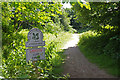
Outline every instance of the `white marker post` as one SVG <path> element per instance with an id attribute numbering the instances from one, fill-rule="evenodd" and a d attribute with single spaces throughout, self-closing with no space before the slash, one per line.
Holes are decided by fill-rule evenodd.
<path id="1" fill-rule="evenodd" d="M 30 30 L 28 34 L 28 42 L 26 42 L 26 47 L 31 47 L 33 48 L 26 49 L 26 61 L 29 62 L 27 61 L 32 60 L 32 62 L 36 70 L 36 74 L 38 74 L 38 70 L 36 66 L 35 65 L 35 61 L 40 60 L 46 59 L 45 58 L 45 48 L 44 47 L 40 48 L 37 47 L 40 46 L 45 46 L 45 41 L 43 41 L 43 34 L 38 28 L 34 28 Z"/>

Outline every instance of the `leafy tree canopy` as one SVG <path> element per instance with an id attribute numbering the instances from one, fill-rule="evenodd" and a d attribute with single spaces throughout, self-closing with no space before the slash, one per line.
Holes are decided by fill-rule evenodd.
<path id="1" fill-rule="evenodd" d="M 96 28 L 100 27 L 101 26 L 111 25 L 112 26 L 119 26 L 120 29 L 119 21 L 120 21 L 119 15 L 120 17 L 120 2 L 111 2 L 107 3 L 103 2 L 98 2 L 100 3 L 95 2 L 85 3 L 83 4 L 79 2 L 78 3 L 74 3 L 73 8 L 75 11 L 77 15 L 78 20 L 82 23 L 85 25 L 83 26 L 92 26 Z"/>

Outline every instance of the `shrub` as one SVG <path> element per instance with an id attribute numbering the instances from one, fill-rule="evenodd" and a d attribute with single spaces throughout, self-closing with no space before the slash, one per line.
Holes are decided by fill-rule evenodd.
<path id="1" fill-rule="evenodd" d="M 33 64 L 30 60 L 27 64 L 26 59 L 26 52 L 25 43 L 27 40 L 27 36 L 28 30 L 23 30 L 18 34 L 21 34 L 24 38 L 20 40 L 19 41 L 19 37 L 18 39 L 13 41 L 10 45 L 11 45 L 11 50 L 9 55 L 6 56 L 9 58 L 5 59 L 3 56 L 3 61 L 2 63 L 3 67 L 2 72 L 4 77 L 7 78 L 49 78 L 47 79 L 54 78 L 64 78 L 60 73 L 59 69 L 58 72 L 55 72 L 55 69 L 59 68 L 62 63 L 63 59 L 62 56 L 62 52 L 61 54 L 57 54 L 58 51 L 60 51 L 60 47 L 61 47 L 63 43 L 62 42 L 66 41 L 66 35 L 68 39 L 69 38 L 69 34 L 67 33 L 61 32 L 61 33 L 57 35 L 57 38 L 54 34 L 46 33 L 44 35 L 44 39 L 46 44 L 45 46 L 46 48 L 45 53 L 46 59 L 44 60 L 40 60 L 36 61 L 34 65 L 35 65 L 34 67 Z M 36 73 L 36 66 L 38 70 Z"/>
<path id="2" fill-rule="evenodd" d="M 82 35 L 80 37 L 79 45 L 82 46 L 84 46 L 85 49 L 90 49 L 94 51 L 95 51 L 95 53 L 101 54 L 105 54 L 112 57 L 116 59 L 119 59 L 120 57 L 120 50 L 119 43 L 120 45 L 120 40 L 119 36 L 115 36 L 111 34 L 113 33 L 105 33 L 107 34 L 103 33 L 98 33 L 94 31 L 90 31 L 89 29 L 89 31 L 82 33 Z M 112 36 L 114 37 L 111 37 Z"/>

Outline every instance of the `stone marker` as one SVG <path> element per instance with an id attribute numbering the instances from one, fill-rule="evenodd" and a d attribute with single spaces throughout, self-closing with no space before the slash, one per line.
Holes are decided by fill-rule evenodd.
<path id="1" fill-rule="evenodd" d="M 37 47 L 40 46 L 45 46 L 45 41 L 43 41 L 43 34 L 38 28 L 35 28 L 31 29 L 28 33 L 28 42 L 26 42 L 26 47 L 31 47 L 33 48 L 26 49 L 26 61 L 33 60 L 31 61 L 36 61 L 42 59 L 42 60 L 45 59 L 45 48 L 44 47 L 40 48 Z"/>

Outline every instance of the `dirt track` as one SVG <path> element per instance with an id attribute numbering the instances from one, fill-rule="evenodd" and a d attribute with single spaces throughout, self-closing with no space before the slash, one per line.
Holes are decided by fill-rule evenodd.
<path id="1" fill-rule="evenodd" d="M 79 40 L 79 36 L 78 34 L 74 34 L 72 38 L 74 38 L 68 42 L 63 49 L 66 49 L 64 53 L 64 54 L 68 55 L 67 56 L 64 66 L 63 65 L 64 70 L 63 75 L 66 75 L 68 72 L 70 76 L 72 78 L 113 78 L 113 76 L 109 75 L 103 70 L 99 69 L 95 64 L 90 63 L 80 51 L 78 47 L 75 45 L 77 44 Z"/>

